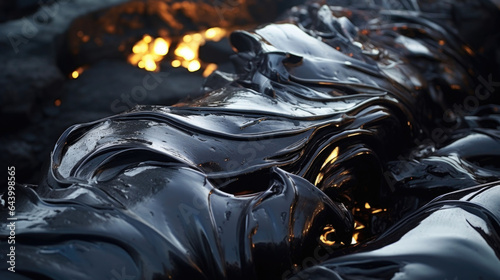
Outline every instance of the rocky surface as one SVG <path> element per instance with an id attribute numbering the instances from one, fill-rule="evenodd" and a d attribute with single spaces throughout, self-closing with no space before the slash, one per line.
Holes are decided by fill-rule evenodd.
<path id="1" fill-rule="evenodd" d="M 65 85 L 71 81 L 63 75 L 56 63 L 56 50 L 60 47 L 62 35 L 74 19 L 87 13 L 124 2 L 124 0 L 96 1 L 62 0 L 61 1 L 43 2 L 34 4 L 35 1 L 12 1 L 8 4 L 2 4 L 5 12 L 0 19 L 6 22 L 0 23 L 0 110 L 2 130 L 0 138 L 0 149 L 2 168 L 11 165 L 17 166 L 20 172 L 18 176 L 19 181 L 35 182 L 41 165 L 41 159 L 48 156 L 49 147 L 61 132 L 76 116 L 69 111 L 63 116 L 63 108 L 53 108 L 55 99 L 69 95 L 69 91 L 64 91 Z M 89 113 L 95 110 L 91 108 L 86 109 Z"/>
<path id="2" fill-rule="evenodd" d="M 49 92 L 43 99 L 35 97 L 25 98 L 22 109 L 26 110 L 23 115 L 20 113 L 14 114 L 7 112 L 6 127 L 7 132 L 1 136 L 2 163 L 6 165 L 14 165 L 19 171 L 19 179 L 27 183 L 36 182 L 40 176 L 39 171 L 46 160 L 55 142 L 65 129 L 74 124 L 88 122 L 128 110 L 139 104 L 172 104 L 182 99 L 198 93 L 203 79 L 201 75 L 193 74 L 184 69 L 168 69 L 164 72 L 148 72 L 132 66 L 123 61 L 110 60 L 98 63 L 83 73 L 78 79 L 72 80 L 67 79 L 57 85 L 59 88 L 53 92 Z M 30 101 L 35 107 L 27 108 Z M 29 88 L 28 84 L 20 83 L 20 85 Z M 51 72 L 45 71 L 46 75 L 50 77 Z M 9 123 L 8 120 L 17 120 Z M 60 100 L 60 106 L 56 105 Z"/>

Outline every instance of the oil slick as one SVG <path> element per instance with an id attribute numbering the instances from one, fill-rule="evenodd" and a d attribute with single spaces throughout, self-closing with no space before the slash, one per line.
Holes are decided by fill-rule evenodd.
<path id="1" fill-rule="evenodd" d="M 229 39 L 238 52 L 233 58 L 237 73 L 214 72 L 205 80 L 203 97 L 173 106 L 139 106 L 123 114 L 70 127 L 55 144 L 46 177 L 39 186 L 21 188 L 16 198 L 23 220 L 17 227 L 16 253 L 25 266 L 16 266 L 16 273 L 66 279 L 109 279 L 123 267 L 137 278 L 210 279 L 343 278 L 363 277 L 373 279 L 397 277 L 416 279 L 423 275 L 435 279 L 451 279 L 456 275 L 466 275 L 467 279 L 487 278 L 499 274 L 499 182 L 498 151 L 500 146 L 498 105 L 485 105 L 469 116 L 460 116 L 445 142 L 434 145 L 416 145 L 415 141 L 424 139 L 446 110 L 473 92 L 474 74 L 483 70 L 471 42 L 469 52 L 456 36 L 449 36 L 440 20 L 452 14 L 444 6 L 439 17 L 403 8 L 367 10 L 310 3 L 291 9 L 285 22 L 263 26 L 255 30 L 233 32 Z M 173 55 L 172 66 L 201 70 L 196 48 L 204 40 L 215 38 L 218 32 L 208 31 L 186 35 L 177 46 L 145 36 L 134 48 L 134 66 L 143 61 L 145 70 L 158 71 L 158 61 L 146 55 Z M 459 27 L 447 21 L 451 29 Z"/>

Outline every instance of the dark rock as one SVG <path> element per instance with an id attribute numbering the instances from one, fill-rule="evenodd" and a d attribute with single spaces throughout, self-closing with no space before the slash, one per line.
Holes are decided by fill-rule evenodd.
<path id="1" fill-rule="evenodd" d="M 209 41 L 199 48 L 199 56 L 202 61 L 209 63 L 222 63 L 228 61 L 230 56 L 235 53 L 234 52 L 227 38 L 225 38 L 218 42 Z"/>

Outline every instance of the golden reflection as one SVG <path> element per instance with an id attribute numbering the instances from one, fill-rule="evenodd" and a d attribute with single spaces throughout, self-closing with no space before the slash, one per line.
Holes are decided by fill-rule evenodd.
<path id="1" fill-rule="evenodd" d="M 383 212 L 385 212 L 388 210 L 386 209 L 376 208 L 372 208 L 370 204 L 367 201 L 364 206 L 364 208 L 371 211 L 371 214 L 375 214 Z M 355 210 L 359 211 L 361 210 L 355 209 Z"/>
<path id="2" fill-rule="evenodd" d="M 329 164 L 333 164 L 336 161 L 339 154 L 339 147 L 337 146 L 331 153 L 324 162 L 320 169 L 320 171 L 315 181 L 315 185 L 318 186 L 319 182 L 320 183 L 324 176 L 324 171 L 323 173 L 322 169 Z"/>
<path id="3" fill-rule="evenodd" d="M 355 221 L 354 228 L 356 230 L 360 230 L 365 228 L 365 226 L 358 221 Z"/>
<path id="4" fill-rule="evenodd" d="M 360 242 L 365 240 L 368 236 L 373 236 L 373 233 L 371 233 L 373 224 L 372 218 L 377 216 L 378 217 L 383 217 L 388 209 L 384 208 L 376 208 L 371 205 L 367 202 L 359 204 L 360 207 L 355 207 L 352 209 L 352 213 L 354 216 L 355 221 L 354 222 L 354 229 L 352 241 L 352 245 Z"/>
<path id="5" fill-rule="evenodd" d="M 336 242 L 335 240 L 331 240 L 329 239 L 329 235 L 335 233 L 335 229 L 330 225 L 328 225 L 323 228 L 324 233 L 320 236 L 320 241 L 326 245 L 331 246 L 335 244 Z"/>
<path id="6" fill-rule="evenodd" d="M 315 184 L 313 185 L 317 186 L 318 186 L 318 185 L 321 181 L 323 179 L 324 175 L 322 172 L 319 172 L 319 173 L 315 181 Z"/>
<path id="7" fill-rule="evenodd" d="M 373 214 L 375 214 L 387 211 L 387 209 L 374 209 L 370 212 Z"/>
<path id="8" fill-rule="evenodd" d="M 357 232 L 354 232 L 356 233 L 353 233 L 351 244 L 352 245 L 357 244 L 358 242 L 359 234 L 361 233 Z"/>
<path id="9" fill-rule="evenodd" d="M 337 158 L 339 153 L 339 147 L 337 146 L 331 153 L 328 157 L 323 164 L 321 168 L 322 169 L 328 164 L 333 164 Z"/>

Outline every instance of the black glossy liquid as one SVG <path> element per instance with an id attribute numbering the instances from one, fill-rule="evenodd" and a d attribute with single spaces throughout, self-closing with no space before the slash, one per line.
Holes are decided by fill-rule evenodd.
<path id="1" fill-rule="evenodd" d="M 394 10 L 366 6 L 343 8 L 312 3 L 292 9 L 284 22 L 265 26 L 253 31 L 239 31 L 231 35 L 232 44 L 240 51 L 234 58 L 237 74 L 216 73 L 209 77 L 204 87 L 207 94 L 198 100 L 171 107 L 139 107 L 127 113 L 70 128 L 61 136 L 54 149 L 46 179 L 37 187 L 17 187 L 18 216 L 16 242 L 19 266 L 15 277 L 67 279 L 110 279 L 123 271 L 133 279 L 274 279 L 278 278 L 305 279 L 398 279 L 452 279 L 456 277 L 493 279 L 499 274 L 500 220 L 498 187 L 494 184 L 470 189 L 466 188 L 499 179 L 499 106 L 484 106 L 465 117 L 448 109 L 475 94 L 478 77 L 488 76 L 490 64 L 483 60 L 470 40 L 486 41 L 479 33 L 476 38 L 452 20 L 458 9 L 466 9 L 470 5 L 486 16 L 476 19 L 487 21 L 499 13 L 494 6 L 483 2 L 478 6 L 468 2 L 447 6 L 431 2 L 424 5 L 438 5 L 436 14 L 411 11 L 403 4 Z M 13 277 L 6 269 L 2 258 L 0 276 Z M 353 247 L 350 242 L 355 231 L 360 243 Z M 495 50 L 496 46 L 484 44 L 483 53 Z M 493 103 L 496 98 L 492 97 L 477 103 Z M 436 197 L 454 190 L 463 190 L 445 195 L 425 204 Z M 7 236 L 6 226 L 2 226 L 1 235 Z M 435 131 L 442 132 L 437 142 Z"/>

